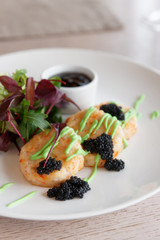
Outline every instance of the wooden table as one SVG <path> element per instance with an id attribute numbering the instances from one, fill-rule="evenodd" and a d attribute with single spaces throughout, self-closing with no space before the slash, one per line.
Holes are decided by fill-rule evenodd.
<path id="1" fill-rule="evenodd" d="M 24 239 L 42 240 L 49 239 L 81 239 L 85 240 L 89 239 L 128 240 L 134 239 L 139 240 L 151 240 L 160 239 L 160 216 L 159 212 L 160 208 L 160 193 L 140 203 L 122 210 L 107 214 L 95 217 L 77 220 L 63 221 L 44 221 L 40 222 L 11 219 L 0 217 L 0 239 Z M 48 37 L 46 36 L 39 38 L 15 39 L 0 41 L 0 54 L 3 54 L 14 51 L 34 48 L 49 47 L 62 47 L 83 48 L 107 51 L 110 52 L 127 56 L 139 62 L 153 67 L 160 70 L 160 33 L 158 33 L 149 28 L 144 22 L 144 17 L 150 13 L 153 10 L 160 8 L 160 2 L 157 0 L 113 0 L 111 1 L 107 0 L 108 4 L 112 10 L 121 20 L 123 24 L 123 29 L 116 31 L 111 31 L 88 34 L 65 35 Z"/>

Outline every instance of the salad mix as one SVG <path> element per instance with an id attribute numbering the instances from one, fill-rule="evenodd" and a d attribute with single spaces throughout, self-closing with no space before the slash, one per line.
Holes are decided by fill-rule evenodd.
<path id="1" fill-rule="evenodd" d="M 16 147 L 20 150 L 18 139 L 21 139 L 24 144 L 27 142 L 37 133 L 51 127 L 52 123 L 62 122 L 61 108 L 65 108 L 66 104 L 71 103 L 75 105 L 79 110 L 79 107 L 67 96 L 60 89 L 62 83 L 65 84 L 59 77 L 54 77 L 50 79 L 43 79 L 39 81 L 35 81 L 32 77 L 28 77 L 26 69 L 21 69 L 12 74 L 12 76 L 2 75 L 0 77 L 0 150 L 5 152 L 9 149 L 12 142 L 16 145 Z"/>

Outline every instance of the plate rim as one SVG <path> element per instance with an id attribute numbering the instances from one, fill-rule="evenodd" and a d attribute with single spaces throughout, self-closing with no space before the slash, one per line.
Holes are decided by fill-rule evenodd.
<path id="1" fill-rule="evenodd" d="M 50 220 L 57 221 L 68 220 L 81 219 L 100 215 L 110 213 L 127 208 L 136 204 L 160 192 L 160 186 L 155 189 L 144 195 L 133 200 L 130 200 L 112 207 L 109 207 L 102 210 L 86 211 L 88 212 L 78 213 L 74 213 L 67 215 L 67 214 L 43 216 L 44 215 L 40 215 L 37 217 L 32 215 L 32 217 L 28 216 L 24 217 L 23 214 L 17 214 L 15 217 L 15 214 L 11 212 L 6 214 L 0 213 L 0 216 L 5 217 L 9 217 L 9 218 L 26 220 L 43 221 L 52 221 Z M 155 74 L 159 75 L 160 77 L 160 71 L 157 69 L 148 65 L 135 60 L 127 56 L 124 56 L 119 54 L 111 53 L 106 51 L 90 49 L 80 48 L 71 48 L 59 47 L 53 48 L 49 47 L 47 48 L 34 48 L 18 51 L 14 51 L 9 53 L 3 54 L 0 55 L 0 60 L 4 57 L 9 57 L 18 54 L 32 53 L 42 51 L 40 52 L 51 51 L 70 51 L 92 53 L 101 54 L 113 59 L 133 64 L 140 67 L 150 71 Z"/>
<path id="2" fill-rule="evenodd" d="M 11 55 L 19 54 L 23 54 L 29 52 L 34 52 L 50 50 L 55 51 L 53 50 L 58 51 L 62 50 L 65 51 L 78 51 L 82 52 L 95 53 L 99 54 L 106 55 L 110 58 L 112 58 L 124 61 L 124 62 L 128 62 L 137 66 L 139 66 L 151 71 L 154 73 L 158 74 L 160 77 L 160 70 L 159 70 L 156 68 L 140 61 L 138 60 L 132 59 L 131 57 L 123 55 L 110 52 L 101 50 L 84 48 L 77 48 L 59 47 L 54 47 L 56 48 L 48 47 L 43 47 L 41 48 L 32 48 L 24 50 L 10 52 L 5 54 L 0 54 L 0 58 L 3 57 Z"/>
<path id="3" fill-rule="evenodd" d="M 27 216 L 24 219 L 23 214 L 18 214 L 17 216 L 10 214 L 5 214 L 0 215 L 0 217 L 6 217 L 14 219 L 24 220 L 39 221 L 65 221 L 70 220 L 83 219 L 97 216 L 111 213 L 116 212 L 137 204 L 151 197 L 159 192 L 160 192 L 160 185 L 158 188 L 152 191 L 145 195 L 134 200 L 130 200 L 125 203 L 120 204 L 113 207 L 107 208 L 104 210 L 97 210 L 92 213 L 93 212 L 89 211 L 84 213 L 74 213 L 67 216 L 68 215 L 50 215 L 50 217 L 46 217 L 46 214 L 44 218 L 43 219 L 43 215 L 39 215 L 38 218 L 36 216 L 32 217 Z"/>

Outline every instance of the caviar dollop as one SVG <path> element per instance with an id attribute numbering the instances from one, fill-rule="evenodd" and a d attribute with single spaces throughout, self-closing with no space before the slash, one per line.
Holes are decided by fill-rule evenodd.
<path id="1" fill-rule="evenodd" d="M 125 120 L 125 117 L 124 112 L 123 112 L 121 107 L 116 105 L 117 104 L 111 103 L 109 104 L 107 104 L 101 105 L 100 110 L 102 110 L 106 113 L 108 113 L 112 115 L 113 116 L 117 117 L 118 120 Z"/>
<path id="2" fill-rule="evenodd" d="M 87 181 L 81 180 L 83 179 L 76 177 L 78 176 L 73 176 L 68 180 L 67 180 L 63 183 L 59 184 L 61 185 L 57 187 L 56 186 L 51 189 L 48 190 L 47 195 L 50 199 L 51 198 L 55 197 L 56 200 L 64 201 L 67 200 L 72 199 L 76 197 L 81 198 L 83 198 L 84 194 L 91 189 Z"/>
<path id="3" fill-rule="evenodd" d="M 83 148 L 86 150 L 91 152 L 92 153 L 96 153 L 100 154 L 101 158 L 104 160 L 112 160 L 113 158 L 113 144 L 112 137 L 109 135 L 105 133 L 104 133 L 95 139 L 91 139 L 85 140 L 82 144 Z"/>
<path id="4" fill-rule="evenodd" d="M 46 163 L 45 168 L 44 166 L 45 160 L 44 160 L 40 162 L 39 161 L 39 166 L 37 168 L 37 172 L 39 175 L 46 174 L 48 175 L 55 170 L 60 170 L 62 166 L 61 160 L 57 160 L 54 158 L 49 157 L 49 158 Z"/>
<path id="5" fill-rule="evenodd" d="M 104 166 L 107 170 L 112 171 L 119 171 L 123 169 L 124 169 L 125 165 L 124 161 L 120 159 L 120 160 L 115 158 L 114 160 L 106 161 Z"/>

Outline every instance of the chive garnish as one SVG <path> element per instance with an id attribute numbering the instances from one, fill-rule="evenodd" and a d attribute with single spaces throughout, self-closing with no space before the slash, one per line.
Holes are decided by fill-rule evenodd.
<path id="1" fill-rule="evenodd" d="M 31 197 L 36 193 L 37 193 L 37 191 L 33 191 L 31 192 L 16 200 L 8 204 L 7 203 L 7 207 L 13 207 L 28 199 Z"/>

